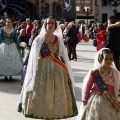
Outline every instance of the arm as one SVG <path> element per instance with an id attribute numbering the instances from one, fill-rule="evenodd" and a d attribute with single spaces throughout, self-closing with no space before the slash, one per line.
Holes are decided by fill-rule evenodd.
<path id="1" fill-rule="evenodd" d="M 87 80 L 85 84 L 83 85 L 85 86 L 84 90 L 82 94 L 82 102 L 88 103 L 87 102 L 89 98 L 90 91 L 93 85 L 94 81 L 93 77 L 92 77 L 91 73 L 90 73 L 88 78 L 86 78 Z"/>
<path id="2" fill-rule="evenodd" d="M 107 40 L 105 46 L 107 48 L 111 48 L 113 44 L 114 38 L 114 31 L 110 30 L 109 29 L 107 36 Z"/>
<path id="3" fill-rule="evenodd" d="M 23 29 L 20 30 L 20 35 L 19 33 L 18 38 L 22 37 L 24 34 L 25 30 Z"/>
<path id="4" fill-rule="evenodd" d="M 71 28 L 67 28 L 66 32 L 66 36 L 71 36 L 71 31 L 72 33 Z"/>

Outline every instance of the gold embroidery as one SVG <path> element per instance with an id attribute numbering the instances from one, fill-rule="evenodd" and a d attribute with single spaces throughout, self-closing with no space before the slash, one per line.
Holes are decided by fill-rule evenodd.
<path id="1" fill-rule="evenodd" d="M 54 63 L 48 59 L 40 59 L 38 62 L 38 69 L 36 75 L 34 87 L 33 91 L 27 94 L 26 101 L 25 110 L 27 115 L 33 115 L 38 117 L 39 118 L 55 118 L 63 118 L 66 116 L 68 117 L 73 115 L 74 114 L 73 112 L 72 97 L 68 83 L 69 78 L 65 71 L 58 65 Z M 51 49 L 55 49 L 58 47 L 54 47 Z M 35 93 L 36 94 L 31 94 L 31 93 Z M 28 105 L 27 102 L 27 101 L 29 101 Z"/>

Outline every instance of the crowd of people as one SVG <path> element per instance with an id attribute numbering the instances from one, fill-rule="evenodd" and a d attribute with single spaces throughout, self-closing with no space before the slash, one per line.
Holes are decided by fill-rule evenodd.
<path id="1" fill-rule="evenodd" d="M 5 23 L 2 19 L 0 22 L 0 76 L 5 76 L 5 80 L 13 80 L 12 76 L 17 75 L 21 75 L 21 82 L 22 88 L 20 97 L 20 101 L 18 107 L 18 111 L 23 113 L 27 117 L 41 119 L 63 119 L 72 117 L 77 115 L 77 120 L 119 120 L 120 116 L 119 92 L 120 88 L 120 52 L 119 48 L 120 44 L 120 23 L 114 16 L 110 16 L 107 23 L 94 23 L 89 26 L 85 24 L 80 22 L 76 23 L 74 21 L 66 22 L 58 21 L 52 17 L 44 18 L 40 23 L 37 19 L 32 22 L 28 17 L 25 22 L 15 21 L 13 22 L 10 18 L 6 18 Z M 90 70 L 83 80 L 82 97 L 82 104 L 79 111 L 78 110 L 76 103 L 74 91 L 74 79 L 70 63 L 71 60 L 77 61 L 77 57 L 76 48 L 77 44 L 82 40 L 88 43 L 89 39 L 95 39 L 97 44 L 95 45 L 97 53 L 94 60 L 94 67 L 90 69 Z"/>

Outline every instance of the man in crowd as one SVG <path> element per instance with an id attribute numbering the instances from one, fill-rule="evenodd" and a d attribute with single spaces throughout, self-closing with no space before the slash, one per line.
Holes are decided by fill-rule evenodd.
<path id="1" fill-rule="evenodd" d="M 33 24 L 31 22 L 29 18 L 27 18 L 26 21 L 26 34 L 27 46 L 29 41 L 29 40 L 31 36 L 31 32 L 33 28 Z"/>
<path id="2" fill-rule="evenodd" d="M 115 16 L 110 16 L 108 20 L 108 26 L 107 30 L 108 28 L 107 39 L 105 46 L 105 47 L 109 48 L 113 51 L 114 55 L 114 62 L 116 67 L 120 72 L 120 22 L 117 22 L 117 20 Z"/>

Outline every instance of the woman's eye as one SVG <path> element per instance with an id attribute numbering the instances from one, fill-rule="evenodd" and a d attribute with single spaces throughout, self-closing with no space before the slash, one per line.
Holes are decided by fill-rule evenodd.
<path id="1" fill-rule="evenodd" d="M 105 60 L 109 60 L 113 61 L 113 58 L 104 58 Z"/>

